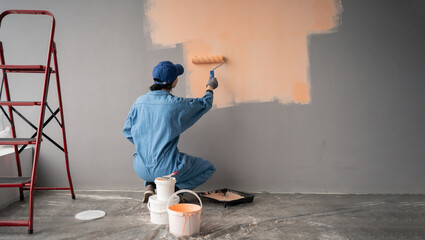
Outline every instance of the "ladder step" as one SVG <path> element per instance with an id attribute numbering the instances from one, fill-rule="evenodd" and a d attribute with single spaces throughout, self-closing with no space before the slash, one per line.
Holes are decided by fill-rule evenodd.
<path id="1" fill-rule="evenodd" d="M 44 73 L 46 69 L 47 68 L 43 65 L 0 65 L 0 69 L 3 69 L 7 71 L 5 72 L 17 72 L 36 73 Z M 52 73 L 56 72 L 50 68 L 51 73 Z"/>
<path id="2" fill-rule="evenodd" d="M 21 145 L 36 144 L 36 138 L 0 138 L 0 145 Z"/>
<path id="3" fill-rule="evenodd" d="M 41 105 L 41 102 L 29 101 L 30 102 L 22 101 L 0 101 L 0 106 L 28 106 Z"/>
<path id="4" fill-rule="evenodd" d="M 31 177 L 0 177 L 0 187 L 22 187 L 27 183 L 31 182 Z"/>
<path id="5" fill-rule="evenodd" d="M 27 226 L 29 225 L 29 221 L 17 220 L 19 221 L 14 220 L 16 221 L 11 220 L 13 221 L 0 221 L 0 226 Z"/>

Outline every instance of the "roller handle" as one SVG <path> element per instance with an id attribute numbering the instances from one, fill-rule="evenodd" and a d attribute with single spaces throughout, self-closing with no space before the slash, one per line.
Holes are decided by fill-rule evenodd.
<path id="1" fill-rule="evenodd" d="M 210 71 L 210 78 L 214 78 L 214 71 Z"/>

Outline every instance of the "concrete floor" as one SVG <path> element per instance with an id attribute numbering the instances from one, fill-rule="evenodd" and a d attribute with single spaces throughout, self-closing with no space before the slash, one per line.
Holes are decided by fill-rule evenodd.
<path id="1" fill-rule="evenodd" d="M 189 239 L 345 239 L 425 239 L 425 195 L 324 195 L 302 194 L 279 194 L 261 193 L 256 195 L 253 203 L 225 208 L 222 205 L 205 200 L 202 215 L 201 233 Z M 150 223 L 149 213 L 145 204 L 141 203 L 142 192 L 126 191 L 122 192 L 100 191 L 78 191 L 76 200 L 72 200 L 68 192 L 40 191 L 36 196 L 34 234 L 28 236 L 26 227 L 0 227 L 0 239 L 106 239 L 175 239 L 168 231 L 167 225 L 155 225 Z M 18 202 L 0 210 L 0 219 L 25 220 L 28 214 L 27 202 Z M 91 209 L 103 210 L 108 214 L 104 218 L 92 221 L 80 221 L 73 218 L 76 213 Z"/>

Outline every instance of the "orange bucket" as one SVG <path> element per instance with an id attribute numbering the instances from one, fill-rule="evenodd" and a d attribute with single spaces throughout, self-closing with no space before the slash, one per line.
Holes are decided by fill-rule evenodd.
<path id="1" fill-rule="evenodd" d="M 190 190 L 183 189 L 174 193 L 170 198 L 167 204 L 167 208 L 169 220 L 169 232 L 178 237 L 185 236 L 189 236 L 200 232 L 201 219 L 202 207 L 202 202 L 198 195 L 194 192 Z M 180 193 L 184 193 L 185 192 L 191 193 L 196 196 L 199 201 L 200 205 L 187 203 L 175 204 L 170 206 L 171 201 L 172 197 Z"/>

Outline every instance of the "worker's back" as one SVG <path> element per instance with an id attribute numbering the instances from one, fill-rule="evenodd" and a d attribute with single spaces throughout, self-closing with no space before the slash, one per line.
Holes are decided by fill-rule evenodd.
<path id="1" fill-rule="evenodd" d="M 162 160 L 179 153 L 177 146 L 180 134 L 189 127 L 193 125 L 197 120 L 211 108 L 212 104 L 212 93 L 208 92 L 203 98 L 194 99 L 177 97 L 164 90 L 158 91 L 151 91 L 146 94 L 139 97 L 133 105 L 127 118 L 124 129 L 124 134 L 128 139 L 134 143 L 139 158 L 147 165 L 153 166 Z"/>

